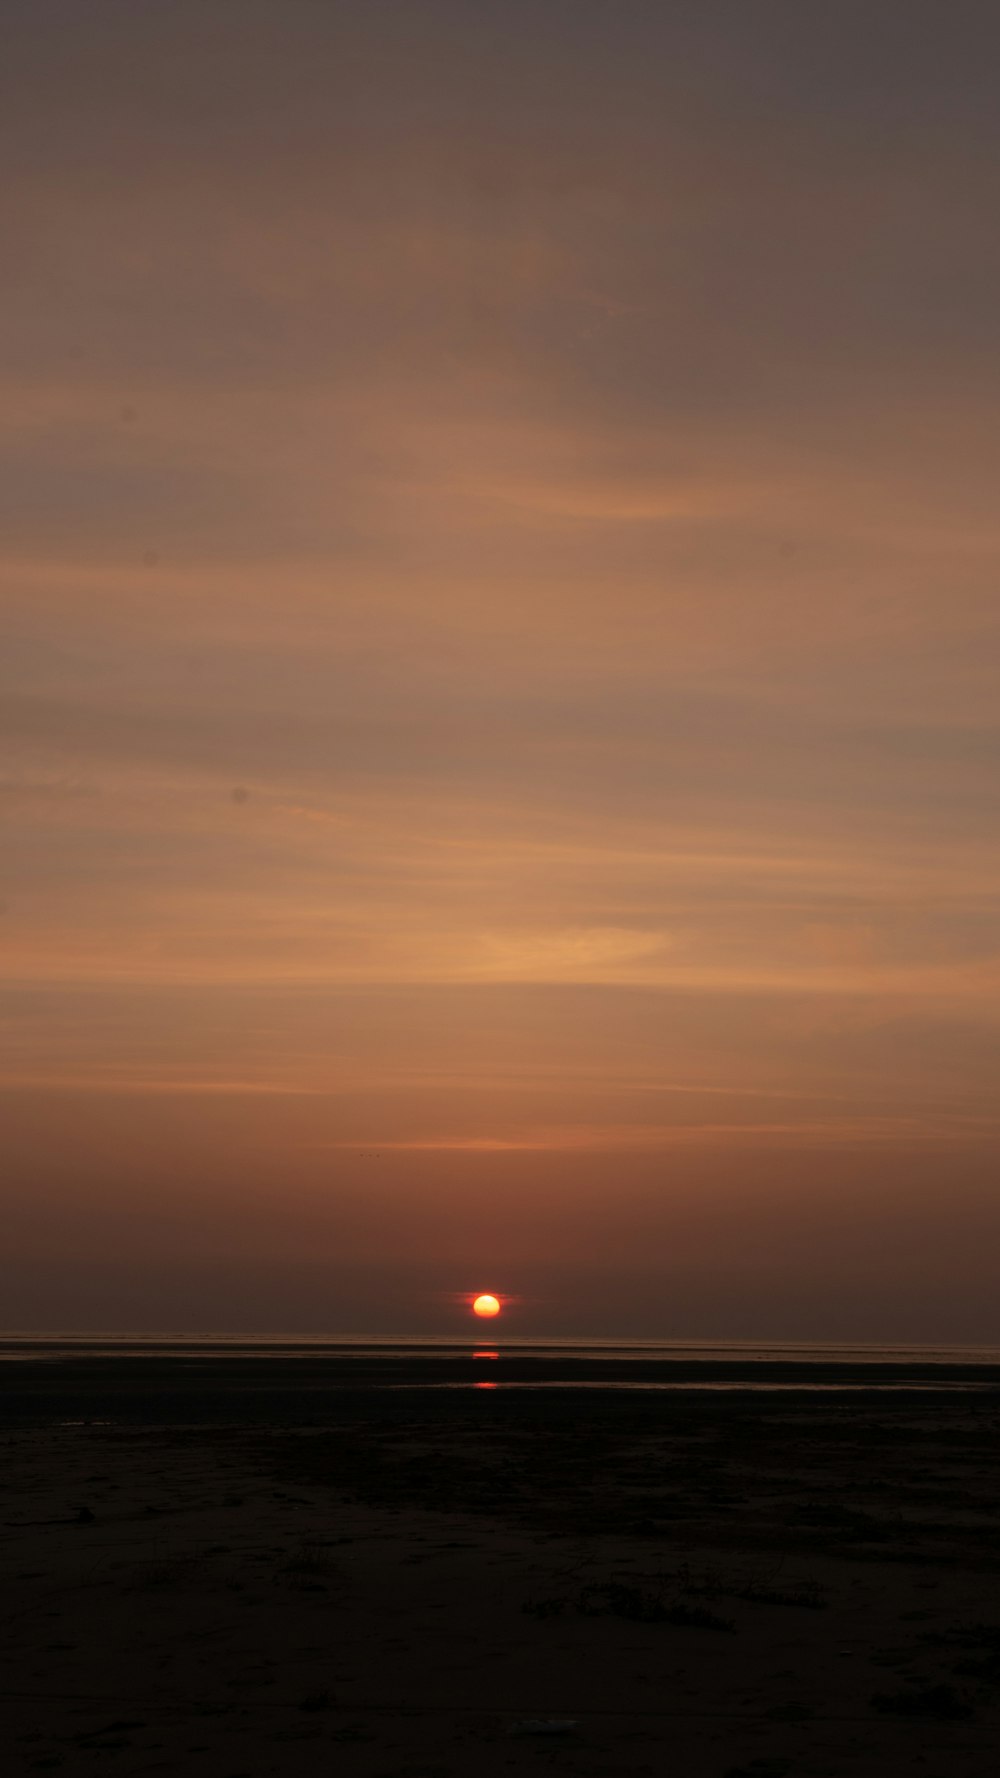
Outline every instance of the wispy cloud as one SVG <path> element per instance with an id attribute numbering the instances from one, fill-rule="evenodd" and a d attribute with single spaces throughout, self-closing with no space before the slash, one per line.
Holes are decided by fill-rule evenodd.
<path id="1" fill-rule="evenodd" d="M 930 1149 L 967 1182 L 993 1146 L 1000 928 L 997 821 L 1000 524 L 996 512 L 996 19 L 910 1 L 889 33 L 863 13 L 779 5 L 781 30 L 761 31 L 747 8 L 525 7 L 383 6 L 243 5 L 237 31 L 223 8 L 84 9 L 56 0 L 6 28 L 8 358 L 0 366 L 2 577 L 0 966 L 11 998 L 0 1029 L 0 1069 L 12 1098 L 51 1106 L 22 1149 L 23 1178 L 99 1153 L 115 1178 L 147 1177 L 158 1118 L 196 1121 L 185 1163 L 231 1185 L 247 1165 L 246 1128 L 300 1180 L 379 1145 L 399 1218 L 421 1154 L 479 1177 L 508 1152 L 537 1180 L 560 1155 L 735 1162 L 766 1150 L 854 1156 L 877 1196 L 888 1155 Z M 131 1136 L 108 1160 L 97 1132 L 120 1116 Z M 750 1215 L 734 1183 L 728 1213 Z"/>

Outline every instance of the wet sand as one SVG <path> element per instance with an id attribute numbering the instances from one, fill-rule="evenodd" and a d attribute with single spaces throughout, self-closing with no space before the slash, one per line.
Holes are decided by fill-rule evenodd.
<path id="1" fill-rule="evenodd" d="M 683 1778 L 919 1773 L 929 1778 L 976 1778 L 994 1768 L 1000 1725 L 1000 1507 L 996 1466 L 1000 1395 L 996 1376 L 893 1371 L 907 1389 L 871 1393 L 579 1390 L 558 1374 L 551 1389 L 405 1387 L 435 1377 L 460 1384 L 484 1379 L 482 1362 L 399 1360 L 399 1375 L 349 1359 L 93 1358 L 2 1366 L 3 1689 L 10 1771 L 241 1775 L 358 1773 L 360 1778 L 450 1778 L 461 1773 L 683 1774 Z M 504 1359 L 489 1378 L 513 1375 Z"/>

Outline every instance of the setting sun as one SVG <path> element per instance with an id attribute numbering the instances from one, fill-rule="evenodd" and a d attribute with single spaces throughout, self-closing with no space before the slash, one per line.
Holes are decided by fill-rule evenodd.
<path id="1" fill-rule="evenodd" d="M 501 1305 L 497 1297 L 488 1293 L 477 1295 L 472 1305 L 473 1311 L 478 1317 L 491 1318 L 499 1314 Z"/>

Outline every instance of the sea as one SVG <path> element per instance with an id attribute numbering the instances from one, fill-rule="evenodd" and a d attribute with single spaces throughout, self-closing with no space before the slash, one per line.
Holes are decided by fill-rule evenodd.
<path id="1" fill-rule="evenodd" d="M 78 1363 L 102 1367 L 131 1359 L 192 1373 L 247 1364 L 284 1370 L 299 1363 L 327 1387 L 378 1389 L 502 1389 L 856 1391 L 942 1388 L 995 1389 L 1000 1385 L 1000 1345 L 618 1339 L 424 1336 L 373 1337 L 364 1335 L 309 1337 L 185 1332 L 180 1334 L 10 1333 L 0 1336 L 0 1362 Z"/>

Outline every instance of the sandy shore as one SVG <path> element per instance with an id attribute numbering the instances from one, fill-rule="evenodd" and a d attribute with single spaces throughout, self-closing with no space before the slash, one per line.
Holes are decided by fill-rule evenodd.
<path id="1" fill-rule="evenodd" d="M 977 1778 L 993 1768 L 1000 1717 L 1000 1509 L 996 1472 L 997 1390 L 837 1395 L 377 1389 L 366 1374 L 357 1389 L 315 1368 L 236 1360 L 170 1366 L 139 1360 L 4 1366 L 2 1501 L 5 1741 L 16 1771 L 211 1774 L 213 1778 L 356 1773 L 362 1778 L 448 1778 L 466 1773 L 676 1774 L 682 1778 L 766 1778 L 919 1773 L 929 1778 Z"/>

